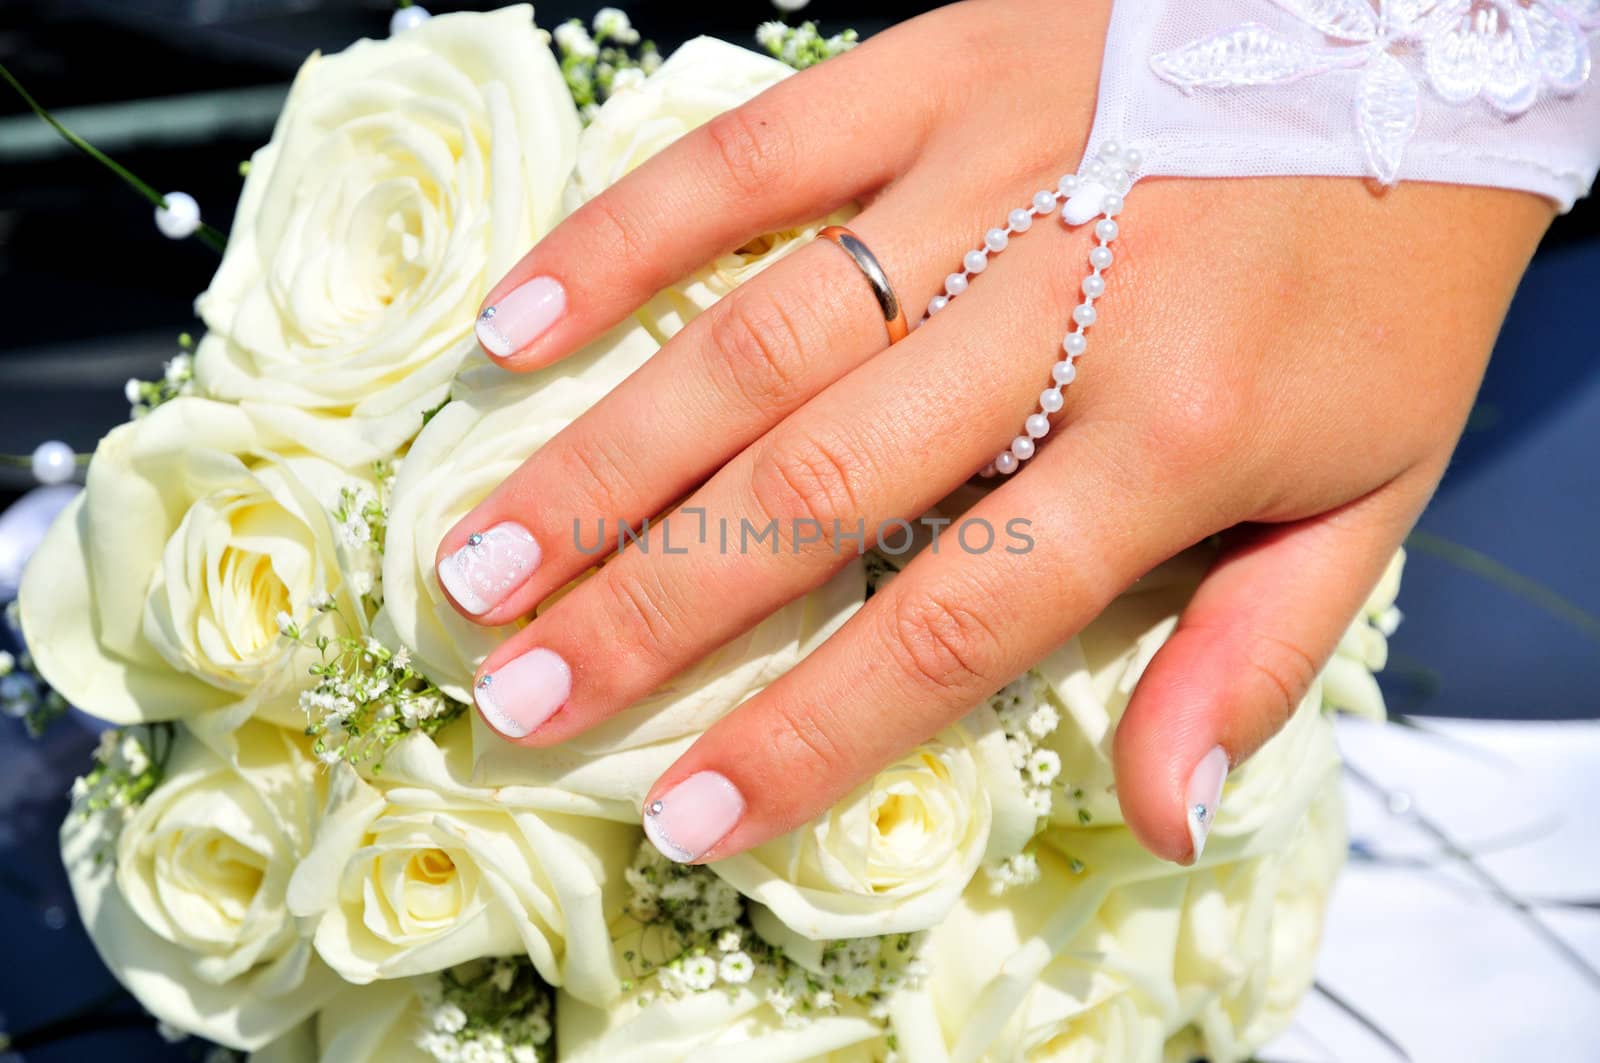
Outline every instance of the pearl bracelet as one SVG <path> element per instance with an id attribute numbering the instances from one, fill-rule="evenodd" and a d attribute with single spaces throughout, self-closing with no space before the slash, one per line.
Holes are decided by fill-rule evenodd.
<path id="1" fill-rule="evenodd" d="M 1063 356 L 1051 367 L 1052 386 L 1040 393 L 1037 411 L 1026 418 L 1022 432 L 979 475 L 987 477 L 1011 474 L 1036 453 L 1036 443 L 1050 432 L 1049 416 L 1064 408 L 1063 390 L 1077 378 L 1076 361 L 1087 349 L 1086 331 L 1098 321 L 1094 302 L 1106 291 L 1104 273 L 1115 261 L 1110 247 L 1121 231 L 1115 216 L 1123 209 L 1125 193 L 1131 188 L 1142 159 L 1139 151 L 1122 149 L 1115 141 L 1106 141 L 1078 174 L 1063 175 L 1055 191 L 1043 190 L 1035 194 L 1029 207 L 1010 210 L 1006 226 L 993 228 L 986 232 L 982 246 L 965 254 L 961 270 L 946 277 L 943 293 L 933 298 L 919 325 L 946 308 L 952 300 L 968 290 L 971 280 L 986 269 L 990 257 L 1005 250 L 1013 236 L 1029 231 L 1035 216 L 1046 216 L 1059 209 L 1064 223 L 1075 228 L 1099 216 L 1094 231 L 1097 242 L 1088 255 L 1091 270 L 1081 284 L 1083 299 L 1072 311 L 1073 328 L 1062 341 Z"/>

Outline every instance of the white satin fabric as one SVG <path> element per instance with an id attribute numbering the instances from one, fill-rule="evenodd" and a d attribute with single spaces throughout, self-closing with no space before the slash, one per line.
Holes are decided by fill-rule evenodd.
<path id="1" fill-rule="evenodd" d="M 1523 189 L 1549 197 L 1564 211 L 1588 192 L 1600 167 L 1600 88 L 1593 73 L 1600 0 L 1115 0 L 1089 152 L 1109 139 L 1138 149 L 1144 157 L 1136 175 L 1227 177 L 1279 175 L 1366 176 L 1380 181 L 1421 180 Z"/>

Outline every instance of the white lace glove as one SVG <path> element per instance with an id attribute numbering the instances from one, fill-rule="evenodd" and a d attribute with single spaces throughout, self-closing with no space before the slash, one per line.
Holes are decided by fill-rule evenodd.
<path id="1" fill-rule="evenodd" d="M 1091 149 L 1109 139 L 1139 146 L 1145 160 L 1137 175 L 1232 177 L 1279 175 L 1372 176 L 1380 181 L 1419 180 L 1504 187 L 1541 193 L 1566 209 L 1587 193 L 1600 166 L 1600 91 L 1592 84 L 1592 34 L 1600 25 L 1599 0 L 1117 0 L 1108 34 Z"/>

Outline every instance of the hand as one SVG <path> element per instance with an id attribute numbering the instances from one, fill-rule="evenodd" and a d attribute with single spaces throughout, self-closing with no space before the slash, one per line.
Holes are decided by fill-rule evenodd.
<path id="1" fill-rule="evenodd" d="M 1076 632 L 1143 572 L 1201 539 L 1224 532 L 1226 548 L 1139 685 L 1115 738 L 1118 793 L 1128 824 L 1157 856 L 1188 862 L 1205 836 L 1187 810 L 1284 723 L 1436 486 L 1464 421 L 1509 297 L 1553 210 L 1523 193 L 1419 184 L 1383 191 L 1342 179 L 1146 180 L 1131 193 L 1082 371 L 1035 457 L 967 514 L 999 529 L 1025 518 L 1032 550 L 924 553 L 803 663 L 712 727 L 653 787 L 646 821 L 653 838 L 681 860 L 721 859 L 807 822 L 895 757 L 934 734 Z M 820 585 L 857 551 L 849 531 L 923 513 L 1004 449 L 1046 385 L 1085 273 L 1091 233 L 1040 217 L 944 312 L 891 348 L 868 286 L 848 256 L 824 240 L 788 257 L 696 319 L 638 372 L 534 456 L 444 538 L 440 576 L 460 610 L 486 625 L 522 617 L 593 564 L 574 542 L 573 522 L 635 525 L 689 498 L 650 534 L 651 550 L 627 549 L 491 654 L 480 672 L 479 702 L 491 724 L 526 746 L 555 745 L 616 713 L 785 602 Z M 984 231 L 1077 164 L 1090 126 L 1108 2 L 974 0 L 914 20 L 779 86 L 690 134 L 569 217 L 492 290 L 486 348 L 510 371 L 540 368 L 581 348 L 670 282 L 756 235 L 824 215 L 853 199 L 868 205 L 850 225 L 875 252 L 908 308 L 922 308 Z M 780 550 L 662 552 L 663 538 L 693 543 L 702 515 L 736 528 L 779 523 Z M 497 578 L 466 581 L 454 554 L 481 532 Z"/>

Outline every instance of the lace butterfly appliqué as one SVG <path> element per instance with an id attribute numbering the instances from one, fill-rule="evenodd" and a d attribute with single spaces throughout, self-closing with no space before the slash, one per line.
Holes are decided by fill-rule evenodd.
<path id="1" fill-rule="evenodd" d="M 1151 57 L 1154 73 L 1186 92 L 1280 85 L 1336 70 L 1360 71 L 1354 117 L 1372 175 L 1387 185 L 1397 181 L 1404 152 L 1416 131 L 1422 109 L 1421 81 L 1443 102 L 1459 106 L 1481 99 L 1508 118 L 1524 113 L 1547 92 L 1569 96 L 1587 84 L 1592 66 L 1589 32 L 1600 26 L 1600 0 L 1267 0 L 1307 25 L 1305 40 L 1288 36 L 1260 23 L 1248 22 Z"/>

